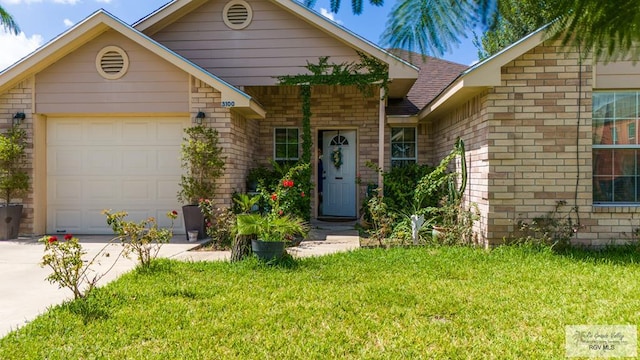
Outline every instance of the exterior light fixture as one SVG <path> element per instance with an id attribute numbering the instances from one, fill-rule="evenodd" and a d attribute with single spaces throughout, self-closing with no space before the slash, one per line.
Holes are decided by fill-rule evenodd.
<path id="1" fill-rule="evenodd" d="M 204 112 L 200 111 L 201 112 L 198 112 L 195 118 L 195 122 L 198 124 L 202 124 L 203 120 L 205 119 L 206 115 Z"/>
<path id="2" fill-rule="evenodd" d="M 26 116 L 24 112 L 17 112 L 13 117 L 13 124 L 15 125 L 19 125 L 25 120 Z"/>

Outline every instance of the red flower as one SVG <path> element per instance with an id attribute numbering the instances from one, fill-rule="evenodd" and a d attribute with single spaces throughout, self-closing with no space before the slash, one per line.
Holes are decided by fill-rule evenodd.
<path id="1" fill-rule="evenodd" d="M 280 216 L 282 216 L 284 212 L 282 211 L 284 210 L 280 210 L 279 213 Z"/>
<path id="2" fill-rule="evenodd" d="M 283 184 L 284 187 L 293 187 L 294 185 L 294 181 L 292 180 L 283 180 L 282 184 Z"/>
<path id="3" fill-rule="evenodd" d="M 66 234 L 64 237 L 65 240 L 68 241 L 72 239 L 74 237 L 70 234 Z"/>
<path id="4" fill-rule="evenodd" d="M 209 228 L 212 227 L 212 223 L 210 222 L 209 221 L 206 225 L 208 229 Z"/>
<path id="5" fill-rule="evenodd" d="M 302 192 L 301 193 L 301 197 L 305 197 L 306 196 L 304 191 Z"/>
<path id="6" fill-rule="evenodd" d="M 175 217 L 176 216 L 178 215 L 178 212 L 175 210 L 173 210 L 172 213 Z"/>
<path id="7" fill-rule="evenodd" d="M 50 244 L 55 242 L 58 241 L 58 240 L 56 236 L 50 236 L 48 239 L 48 241 Z"/>
<path id="8" fill-rule="evenodd" d="M 271 199 L 272 201 L 276 201 L 277 199 L 277 194 L 275 193 L 271 195 Z"/>

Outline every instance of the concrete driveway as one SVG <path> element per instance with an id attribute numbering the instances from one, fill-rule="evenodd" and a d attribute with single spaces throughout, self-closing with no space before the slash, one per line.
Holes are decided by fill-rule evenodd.
<path id="1" fill-rule="evenodd" d="M 39 265 L 44 251 L 44 244 L 38 243 L 37 239 L 21 239 L 14 241 L 0 241 L 0 338 L 32 320 L 52 306 L 74 297 L 69 289 L 60 289 L 44 279 L 52 272 L 49 268 L 43 268 Z M 286 250 L 296 257 L 320 256 L 339 252 L 350 251 L 359 248 L 359 237 L 353 222 L 345 223 L 333 223 L 313 222 L 309 240 L 303 242 L 298 246 Z M 159 256 L 184 261 L 224 261 L 230 258 L 230 251 L 189 251 L 200 244 L 187 242 L 184 235 L 178 235 L 162 247 Z M 113 239 L 109 236 L 78 236 L 83 247 L 87 252 L 85 259 L 90 260 Z M 134 268 L 136 261 L 120 257 L 114 267 L 98 284 L 102 286 Z M 113 264 L 114 257 L 120 252 L 121 246 L 117 244 L 106 247 L 111 254 L 110 258 L 100 258 L 100 264 L 94 267 L 98 272 L 103 271 Z"/>
<path id="2" fill-rule="evenodd" d="M 44 279 L 52 272 L 49 268 L 43 268 L 39 265 L 44 252 L 44 246 L 35 239 L 21 239 L 13 241 L 0 241 L 0 337 L 4 337 L 8 333 L 32 320 L 44 312 L 51 306 L 62 302 L 73 297 L 72 292 L 67 289 L 60 289 Z M 174 237 L 171 242 L 162 247 L 159 256 L 167 258 L 175 258 L 198 245 L 198 243 L 188 243 L 183 235 Z M 87 253 L 86 259 L 90 259 L 108 244 L 112 237 L 106 236 L 79 236 L 80 241 Z M 121 258 L 116 261 L 114 268 L 99 283 L 103 285 L 134 268 L 137 261 Z M 108 258 L 100 258 L 100 263 L 95 267 L 96 271 L 105 270 L 113 264 L 116 255 L 120 252 L 121 246 L 116 244 L 108 246 L 107 250 L 112 255 Z"/>

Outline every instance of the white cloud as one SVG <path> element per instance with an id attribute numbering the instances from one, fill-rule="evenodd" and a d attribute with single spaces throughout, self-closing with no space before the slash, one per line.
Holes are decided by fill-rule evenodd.
<path id="1" fill-rule="evenodd" d="M 343 22 L 335 19 L 335 14 L 324 8 L 320 8 L 320 14 L 325 17 L 332 21 L 336 22 L 338 24 L 343 24 Z"/>
<path id="2" fill-rule="evenodd" d="M 64 18 L 63 22 L 66 27 L 70 27 L 74 25 L 74 22 L 69 19 Z"/>
<path id="3" fill-rule="evenodd" d="M 112 0 L 96 0 L 96 2 L 100 3 L 104 3 L 108 4 L 112 2 Z"/>
<path id="4" fill-rule="evenodd" d="M 55 0 L 53 1 L 54 3 L 63 4 L 74 5 L 81 2 L 81 0 Z"/>
<path id="5" fill-rule="evenodd" d="M 35 3 L 39 3 L 43 1 L 41 0 L 1 0 L 0 2 L 3 3 L 10 5 L 26 3 L 25 4 Z"/>
<path id="6" fill-rule="evenodd" d="M 0 49 L 12 49 L 9 51 L 4 51 L 0 52 L 0 69 L 4 69 L 16 62 L 36 49 L 43 44 L 43 37 L 37 33 L 28 38 L 22 31 L 19 35 L 15 35 L 4 32 L 0 32 Z"/>

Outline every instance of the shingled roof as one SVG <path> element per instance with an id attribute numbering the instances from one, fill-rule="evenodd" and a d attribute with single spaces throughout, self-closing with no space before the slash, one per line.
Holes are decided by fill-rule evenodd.
<path id="1" fill-rule="evenodd" d="M 387 107 L 387 115 L 415 115 L 426 105 L 435 98 L 444 89 L 458 77 L 468 66 L 429 56 L 423 56 L 420 54 L 401 49 L 389 49 L 388 51 L 396 56 L 417 66 L 420 70 L 418 78 L 406 97 L 402 99 L 389 99 Z"/>

